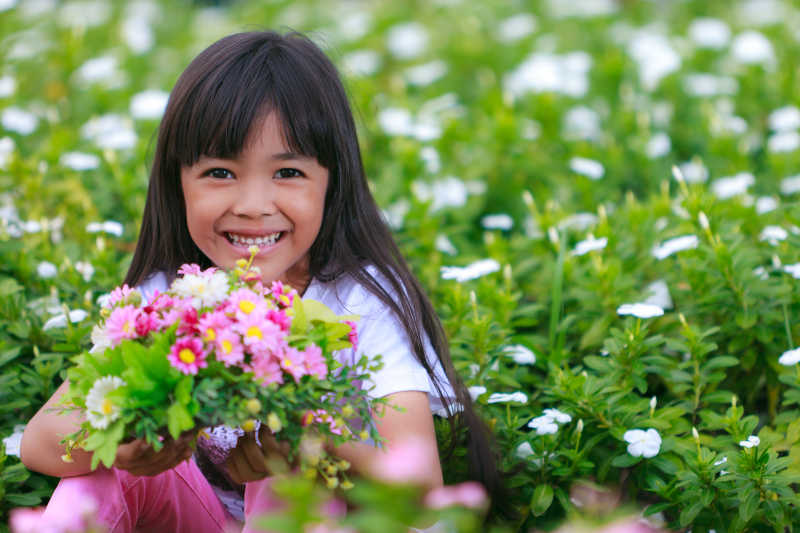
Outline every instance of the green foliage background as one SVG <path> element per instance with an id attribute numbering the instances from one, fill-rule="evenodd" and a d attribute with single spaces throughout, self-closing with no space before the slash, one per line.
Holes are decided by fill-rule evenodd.
<path id="1" fill-rule="evenodd" d="M 800 376 L 796 367 L 779 365 L 777 358 L 800 338 L 798 282 L 788 265 L 799 263 L 800 217 L 796 194 L 782 181 L 797 173 L 800 156 L 789 129 L 787 151 L 775 150 L 771 113 L 797 103 L 800 12 L 795 4 L 776 0 L 730 2 L 676 1 L 477 2 L 449 0 L 411 2 L 307 1 L 235 2 L 219 6 L 172 0 L 160 2 L 56 2 L 21 0 L 0 13 L 0 118 L 15 107 L 39 118 L 34 131 L 22 134 L 2 119 L 0 137 L 0 436 L 8 436 L 34 413 L 61 382 L 65 359 L 86 346 L 98 296 L 120 283 L 131 257 L 143 204 L 157 120 L 131 117 L 131 99 L 143 90 L 168 91 L 189 60 L 212 41 L 231 32 L 256 28 L 296 29 L 311 34 L 342 69 L 359 123 L 363 154 L 375 197 L 393 220 L 402 249 L 434 301 L 450 337 L 454 362 L 468 385 L 487 388 L 476 400 L 494 431 L 520 516 L 510 527 L 552 529 L 571 516 L 604 513 L 577 509 L 568 496 L 576 481 L 588 480 L 610 488 L 630 507 L 661 515 L 671 529 L 691 526 L 692 531 L 781 531 L 799 522 L 797 478 L 800 461 Z M 26 471 L 15 457 L 0 456 L 0 511 L 45 500 L 55 481 Z M 581 85 L 580 64 L 586 64 L 586 91 L 512 91 L 510 75 L 534 54 L 553 68 L 529 74 L 532 82 L 567 80 Z M 112 113 L 137 135 L 133 148 L 104 149 L 81 133 L 89 119 Z M 617 306 L 647 299 L 649 283 L 662 280 L 674 303 L 661 318 L 619 317 Z M 657 428 L 663 440 L 657 457 L 632 458 L 622 434 L 631 429 Z M 700 16 L 722 20 L 731 34 L 717 49 L 700 47 L 689 28 Z M 461 282 L 442 278 L 440 269 L 489 258 L 499 262 L 499 271 Z M 413 58 L 392 51 L 389 37 L 409 22 L 428 39 Z M 525 423 L 553 406 L 573 417 L 553 435 L 536 435 Z M 742 62 L 736 50 L 755 31 L 772 49 L 766 61 Z M 697 235 L 699 245 L 658 260 L 652 248 L 680 235 Z M 117 66 L 94 81 L 83 80 L 78 70 L 97 57 L 112 57 Z M 387 108 L 433 131 L 386 132 Z M 717 180 L 745 171 L 753 183 L 726 199 Z M 98 156 L 97 169 L 73 170 L 61 157 L 74 150 Z M 77 308 L 89 311 L 89 318 L 63 327 L 43 328 L 52 316 Z M 602 163 L 603 177 L 592 180 L 571 168 L 573 156 Z M 711 95 L 692 94 L 690 74 L 713 73 Z M 534 365 L 516 363 L 503 348 L 523 344 L 537 355 Z M 450 483 L 463 477 L 462 450 L 443 465 Z M 579 256 L 574 247 L 588 236 L 607 239 L 606 247 Z M 87 231 L 89 222 L 120 221 L 122 236 Z M 704 168 L 707 179 L 683 185 L 670 176 L 672 165 L 682 165 L 688 179 Z M 528 31 L 510 39 L 508 18 L 528 12 Z M 509 229 L 486 229 L 485 215 L 507 214 L 513 223 Z M 445 68 L 442 76 L 421 84 L 411 67 Z M 524 392 L 526 402 L 488 403 L 497 392 Z M 665 134 L 670 141 L 665 153 L 648 155 L 648 143 Z M 643 81 L 641 67 L 668 69 L 655 84 Z M 152 30 L 153 44 L 137 52 L 130 36 L 144 37 Z M 38 274 L 43 260 L 57 267 L 54 278 Z M 762 441 L 748 450 L 737 444 L 755 433 Z M 95 271 L 88 280 L 75 267 L 89 262 Z M 772 241 L 762 233 L 770 225 L 784 229 Z M 577 109 L 583 135 L 568 127 Z"/>

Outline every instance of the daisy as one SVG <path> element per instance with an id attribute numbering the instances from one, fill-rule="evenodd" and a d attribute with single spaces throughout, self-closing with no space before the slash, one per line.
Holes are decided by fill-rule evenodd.
<path id="1" fill-rule="evenodd" d="M 167 357 L 172 366 L 181 372 L 187 375 L 192 374 L 197 374 L 198 369 L 207 367 L 206 354 L 201 340 L 195 337 L 183 337 L 178 339 L 172 347 Z"/>
<path id="2" fill-rule="evenodd" d="M 221 271 L 217 271 L 206 275 L 202 275 L 188 274 L 175 280 L 172 285 L 172 290 L 180 297 L 190 299 L 194 307 L 198 309 L 205 307 L 212 307 L 222 301 L 226 298 L 229 287 L 228 277 L 226 273 Z"/>
<path id="3" fill-rule="evenodd" d="M 201 316 L 198 322 L 198 328 L 205 342 L 214 342 L 220 334 L 231 325 L 231 321 L 222 311 L 216 311 L 214 312 L 206 313 Z"/>
<path id="4" fill-rule="evenodd" d="M 108 398 L 109 393 L 125 385 L 125 383 L 121 378 L 114 376 L 105 376 L 96 380 L 86 396 L 86 415 L 89 422 L 94 429 L 106 429 L 110 423 L 117 419 L 120 415 L 120 407 L 114 403 L 112 399 Z"/>
<path id="5" fill-rule="evenodd" d="M 136 321 L 139 310 L 131 304 L 125 306 L 116 308 L 112 310 L 110 315 L 105 324 L 105 329 L 112 346 L 116 346 L 124 339 L 132 339 L 137 337 L 136 326 Z"/>
<path id="6" fill-rule="evenodd" d="M 651 428 L 646 430 L 634 429 L 626 431 L 622 438 L 629 443 L 627 449 L 628 453 L 634 457 L 642 457 L 649 458 L 653 457 L 659 453 L 662 440 L 657 430 Z"/>
<path id="7" fill-rule="evenodd" d="M 328 370 L 326 361 L 322 354 L 322 350 L 314 344 L 310 344 L 305 350 L 305 365 L 306 373 L 314 376 L 319 379 L 323 379 L 327 376 Z"/>
<path id="8" fill-rule="evenodd" d="M 258 316 L 259 315 L 263 316 L 267 312 L 267 307 L 264 298 L 249 289 L 239 289 L 230 294 L 228 301 L 228 305 L 226 310 L 234 313 L 239 321 L 252 315 Z"/>
<path id="9" fill-rule="evenodd" d="M 240 365 L 244 360 L 244 348 L 241 342 L 241 338 L 239 334 L 228 330 L 222 330 L 215 334 L 216 358 L 227 366 Z"/>
<path id="10" fill-rule="evenodd" d="M 281 368 L 287 373 L 293 376 L 296 382 L 299 382 L 300 378 L 308 373 L 306 369 L 306 353 L 289 346 L 285 346 L 279 359 Z"/>

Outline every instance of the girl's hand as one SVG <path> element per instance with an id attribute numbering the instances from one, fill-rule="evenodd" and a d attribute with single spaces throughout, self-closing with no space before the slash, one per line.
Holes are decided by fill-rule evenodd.
<path id="1" fill-rule="evenodd" d="M 171 469 L 190 458 L 193 452 L 192 442 L 196 433 L 189 431 L 180 436 L 178 440 L 167 439 L 161 449 L 156 452 L 146 441 L 139 439 L 120 445 L 118 448 L 114 467 L 125 470 L 136 476 L 154 476 Z"/>
<path id="2" fill-rule="evenodd" d="M 235 483 L 243 484 L 247 482 L 259 480 L 276 473 L 269 465 L 273 466 L 277 463 L 289 469 L 288 457 L 290 449 L 289 444 L 285 442 L 279 443 L 274 437 L 266 425 L 262 424 L 259 430 L 259 439 L 261 446 L 257 443 L 254 432 L 249 432 L 238 439 L 237 446 L 231 452 L 225 463 L 227 473 Z"/>

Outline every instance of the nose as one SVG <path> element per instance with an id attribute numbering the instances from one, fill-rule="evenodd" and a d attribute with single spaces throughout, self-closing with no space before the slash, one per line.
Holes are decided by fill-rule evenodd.
<path id="1" fill-rule="evenodd" d="M 272 180 L 267 177 L 260 176 L 244 177 L 240 176 L 235 198 L 231 210 L 233 214 L 241 217 L 254 218 L 259 218 L 263 216 L 276 214 L 278 210 L 275 200 L 275 192 Z"/>

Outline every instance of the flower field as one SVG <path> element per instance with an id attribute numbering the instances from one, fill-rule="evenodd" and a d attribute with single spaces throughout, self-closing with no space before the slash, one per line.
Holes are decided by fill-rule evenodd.
<path id="1" fill-rule="evenodd" d="M 45 503 L 56 480 L 25 470 L 17 458 L 20 428 L 62 382 L 67 359 L 88 346 L 92 326 L 99 319 L 97 299 L 122 282 L 135 244 L 156 130 L 170 89 L 190 59 L 215 39 L 233 32 L 259 28 L 305 31 L 330 54 L 344 76 L 358 122 L 367 176 L 405 255 L 434 302 L 448 334 L 454 362 L 495 436 L 516 516 L 489 514 L 492 526 L 512 530 L 553 530 L 572 520 L 600 523 L 631 513 L 667 529 L 698 532 L 789 531 L 800 522 L 800 234 L 800 6 L 782 0 L 678 1 L 551 0 L 500 2 L 433 0 L 427 2 L 278 0 L 254 2 L 0 0 L 0 439 L 0 531 L 11 508 Z M 447 483 L 464 481 L 463 448 L 442 460 Z M 362 503 L 378 517 L 394 493 Z"/>

